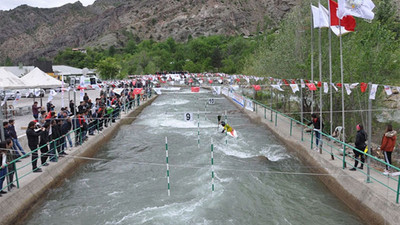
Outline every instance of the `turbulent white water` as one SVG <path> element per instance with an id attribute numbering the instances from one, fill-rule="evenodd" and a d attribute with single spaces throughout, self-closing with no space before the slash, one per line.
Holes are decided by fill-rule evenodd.
<path id="1" fill-rule="evenodd" d="M 166 94 L 161 96 L 150 106 L 144 110 L 140 117 L 131 125 L 122 127 L 118 134 L 95 156 L 106 161 L 95 161 L 86 165 L 60 188 L 50 191 L 46 201 L 29 220 L 26 224 L 106 224 L 110 225 L 119 224 L 325 224 L 361 224 L 360 220 L 341 202 L 327 190 L 315 176 L 297 175 L 297 172 L 309 172 L 304 165 L 272 136 L 271 132 L 253 123 L 231 103 L 226 100 L 217 100 L 215 105 L 207 105 L 207 115 L 203 114 L 205 99 L 199 100 L 199 96 L 205 98 L 213 96 L 204 90 L 199 94 L 191 94 L 189 90 L 182 90 L 185 94 Z M 229 111 L 227 121 L 239 132 L 239 139 L 234 139 L 217 132 L 217 112 Z M 168 137 L 170 172 L 171 196 L 167 197 L 167 188 L 165 156 L 165 137 Z M 211 138 L 214 144 L 215 192 L 211 191 Z M 193 112 L 195 119 L 189 122 L 184 122 L 184 112 Z M 200 149 L 197 145 L 197 129 L 200 129 Z M 201 114 L 197 117 L 199 110 Z"/>

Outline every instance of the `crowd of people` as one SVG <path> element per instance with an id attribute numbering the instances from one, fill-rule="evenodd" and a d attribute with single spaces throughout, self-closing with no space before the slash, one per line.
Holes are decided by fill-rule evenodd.
<path id="1" fill-rule="evenodd" d="M 365 155 L 368 151 L 367 140 L 368 140 L 368 136 L 362 124 L 357 124 L 356 127 L 357 132 L 354 145 L 356 149 L 353 149 L 354 157 L 354 166 L 349 171 L 355 171 L 358 169 L 363 170 L 365 162 Z M 379 149 L 382 153 L 384 157 L 384 161 L 389 165 L 385 165 L 385 168 L 383 174 L 387 176 L 390 172 L 390 166 L 392 163 L 392 153 L 395 149 L 396 145 L 397 132 L 393 128 L 391 124 L 388 124 L 382 138 Z M 311 116 L 311 122 L 307 125 L 313 125 L 314 129 L 316 142 L 316 147 L 313 149 L 319 152 L 322 147 L 321 130 L 321 123 L 323 131 L 324 125 L 317 114 L 313 113 Z M 361 166 L 357 167 L 359 163 Z"/>
<path id="2" fill-rule="evenodd" d="M 29 122 L 26 132 L 26 136 L 31 156 L 32 172 L 37 173 L 43 172 L 41 167 L 47 167 L 51 162 L 55 162 L 69 154 L 65 151 L 69 148 L 80 145 L 89 139 L 89 136 L 94 135 L 96 131 L 101 131 L 119 118 L 121 111 L 129 110 L 137 105 L 139 106 L 141 100 L 151 97 L 151 88 L 146 88 L 139 93 L 135 93 L 133 88 L 125 88 L 120 92 L 116 94 L 115 88 L 110 88 L 105 91 L 101 91 L 99 97 L 92 101 L 86 92 L 77 107 L 71 99 L 69 107 L 61 107 L 60 111 L 56 112 L 56 108 L 50 100 L 45 107 L 38 105 L 38 101 L 33 103 L 32 108 L 33 121 Z M 12 119 L 3 123 L 5 137 L 5 141 L 0 142 L 0 160 L 1 164 L 0 173 L 0 195 L 7 193 L 3 188 L 4 181 L 8 177 L 7 182 L 9 189 L 15 188 L 14 175 L 16 168 L 16 162 L 20 162 L 21 158 L 29 157 L 19 142 L 15 128 L 15 121 Z"/>

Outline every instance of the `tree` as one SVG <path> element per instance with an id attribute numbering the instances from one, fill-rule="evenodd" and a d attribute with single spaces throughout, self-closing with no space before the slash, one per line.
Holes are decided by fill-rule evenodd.
<path id="1" fill-rule="evenodd" d="M 13 63 L 10 57 L 7 56 L 4 63 L 4 66 L 13 66 Z"/>
<path id="2" fill-rule="evenodd" d="M 99 71 L 101 78 L 106 80 L 109 79 L 115 79 L 117 75 L 118 75 L 121 68 L 120 65 L 118 65 L 115 59 L 116 58 L 109 57 L 105 59 L 100 61 L 97 65 L 97 70 Z"/>

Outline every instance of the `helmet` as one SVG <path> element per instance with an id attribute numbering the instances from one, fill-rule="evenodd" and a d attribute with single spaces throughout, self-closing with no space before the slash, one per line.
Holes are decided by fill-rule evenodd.
<path id="1" fill-rule="evenodd" d="M 225 122 L 223 120 L 221 123 L 222 126 L 225 126 Z"/>

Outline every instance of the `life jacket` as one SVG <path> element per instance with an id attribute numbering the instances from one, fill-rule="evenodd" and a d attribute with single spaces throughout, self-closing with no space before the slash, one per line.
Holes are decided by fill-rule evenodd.
<path id="1" fill-rule="evenodd" d="M 225 124 L 224 129 L 228 132 L 232 132 L 233 130 L 233 128 L 227 124 Z"/>

